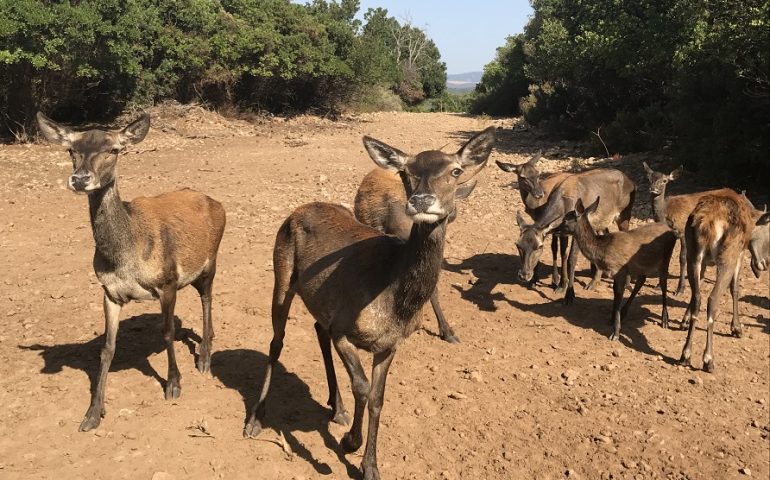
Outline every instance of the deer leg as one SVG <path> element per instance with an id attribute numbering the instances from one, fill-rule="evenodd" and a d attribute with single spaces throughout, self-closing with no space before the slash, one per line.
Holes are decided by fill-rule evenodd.
<path id="1" fill-rule="evenodd" d="M 327 403 L 332 409 L 332 421 L 342 425 L 347 425 L 350 421 L 349 417 L 344 407 L 338 387 L 331 349 L 331 338 L 324 328 L 317 322 L 314 325 L 324 362 L 329 392 L 329 398 Z"/>
<path id="2" fill-rule="evenodd" d="M 370 390 L 370 385 L 362 366 L 356 348 L 345 336 L 333 340 L 334 346 L 341 358 L 351 380 L 351 384 L 355 402 L 354 416 L 351 428 L 343 437 L 341 443 L 342 448 L 348 453 L 353 452 L 359 449 L 363 443 L 362 434 L 362 424 L 364 411 Z"/>
<path id="3" fill-rule="evenodd" d="M 381 409 L 384 401 L 384 396 L 387 374 L 395 353 L 395 349 L 374 353 L 372 372 L 372 382 L 368 397 L 368 410 L 369 412 L 367 441 L 362 462 L 362 469 L 365 480 L 379 480 L 380 477 L 377 465 L 377 458 L 376 454 L 378 431 Z"/>
<path id="4" fill-rule="evenodd" d="M 731 326 L 731 333 L 737 338 L 742 338 L 742 327 L 739 316 L 740 279 L 740 272 L 743 261 L 743 256 L 742 252 L 736 263 L 736 264 L 731 281 L 730 287 L 733 304 L 733 314 Z"/>
<path id="5" fill-rule="evenodd" d="M 167 352 L 168 362 L 168 372 L 165 390 L 165 396 L 166 400 L 175 399 L 179 397 L 181 393 L 181 387 L 180 383 L 181 375 L 178 368 L 175 356 L 174 344 L 175 338 L 175 332 L 174 311 L 176 299 L 176 285 L 172 285 L 162 289 L 160 297 L 162 313 L 164 320 L 164 329 L 163 334 Z"/>
<path id="6" fill-rule="evenodd" d="M 560 235 L 559 241 L 560 245 L 559 245 L 561 260 L 561 275 L 559 287 L 555 289 L 555 293 L 560 294 L 565 292 L 566 290 L 569 277 L 568 272 L 567 250 L 569 245 L 570 237 L 566 235 Z"/>
<path id="7" fill-rule="evenodd" d="M 551 244 L 552 260 L 552 288 L 558 288 L 560 281 L 558 261 L 559 239 L 559 235 L 555 234 L 552 234 Z"/>
<path id="8" fill-rule="evenodd" d="M 597 283 L 601 281 L 602 272 L 594 263 L 590 263 L 590 269 L 592 278 L 589 282 L 585 287 L 585 291 L 593 291 Z"/>
<path id="9" fill-rule="evenodd" d="M 266 399 L 269 392 L 272 376 L 272 372 L 280 356 L 283 346 L 287 318 L 295 293 L 290 289 L 289 278 L 281 274 L 285 271 L 290 271 L 290 269 L 284 269 L 277 265 L 275 269 L 276 274 L 271 316 L 274 335 L 270 343 L 269 362 L 266 371 L 264 380 L 258 401 L 253 408 L 243 431 L 243 436 L 247 438 L 255 438 L 261 431 L 266 409 Z"/>
<path id="10" fill-rule="evenodd" d="M 684 235 L 682 235 L 679 240 L 680 247 L 679 260 L 679 265 L 680 269 L 679 278 L 676 291 L 675 290 L 674 296 L 679 296 L 683 294 L 685 289 L 685 282 L 687 278 L 687 264 L 686 249 Z"/>
<path id="11" fill-rule="evenodd" d="M 718 315 L 720 298 L 729 284 L 733 279 L 733 275 L 726 269 L 727 265 L 719 264 L 717 268 L 717 277 L 713 288 L 709 296 L 707 306 L 707 337 L 706 346 L 703 357 L 703 369 L 711 374 L 714 370 L 713 347 L 713 339 L 714 321 Z"/>
<path id="12" fill-rule="evenodd" d="M 666 268 L 660 272 L 659 279 L 659 286 L 661 290 L 662 300 L 662 304 L 661 325 L 664 329 L 668 329 L 668 322 L 669 318 L 667 304 L 667 294 L 668 270 L 667 265 Z"/>
<path id="13" fill-rule="evenodd" d="M 620 314 L 622 320 L 626 319 L 627 312 L 632 302 L 644 284 L 646 280 L 646 276 L 641 275 L 638 276 L 633 289 L 629 297 L 625 302 L 621 310 Z M 626 275 L 624 279 L 623 288 L 625 290 L 626 285 L 630 280 L 630 275 Z"/>
<path id="14" fill-rule="evenodd" d="M 211 314 L 212 292 L 214 274 L 213 270 L 205 276 L 200 278 L 193 283 L 194 288 L 198 291 L 201 299 L 202 309 L 203 326 L 202 339 L 197 364 L 197 369 L 202 373 L 206 373 L 210 370 L 212 342 L 214 335 Z"/>
<path id="15" fill-rule="evenodd" d="M 575 297 L 574 288 L 574 279 L 577 260 L 577 252 L 578 248 L 573 238 L 573 240 L 570 249 L 568 261 L 568 284 L 563 302 L 564 305 L 569 305 L 573 303 Z"/>
<path id="16" fill-rule="evenodd" d="M 79 427 L 79 431 L 87 431 L 91 430 L 99 425 L 102 417 L 105 415 L 104 400 L 107 376 L 114 354 L 116 346 L 116 338 L 119 322 L 119 316 L 122 305 L 111 300 L 105 292 L 103 300 L 103 305 L 105 320 L 105 343 L 102 349 L 100 357 L 100 371 L 96 388 L 92 393 L 91 404 L 85 415 Z"/>
<path id="17" fill-rule="evenodd" d="M 690 364 L 692 343 L 695 327 L 699 313 L 701 300 L 700 293 L 700 277 L 698 273 L 701 267 L 703 260 L 703 253 L 693 257 L 692 261 L 688 260 L 687 265 L 689 283 L 691 291 L 691 299 L 682 321 L 683 327 L 689 323 L 689 327 L 685 345 L 680 360 L 681 364 L 689 366 Z"/>
<path id="18" fill-rule="evenodd" d="M 615 275 L 613 282 L 613 301 L 612 318 L 614 326 L 613 331 L 609 338 L 612 341 L 619 340 L 620 336 L 621 320 L 621 306 L 623 298 L 623 294 L 625 289 L 626 273 Z"/>
<path id="19" fill-rule="evenodd" d="M 459 339 L 455 334 L 452 328 L 448 323 L 444 315 L 439 302 L 437 289 L 436 287 L 430 298 L 430 302 L 437 320 L 441 339 L 446 341 L 449 343 L 460 343 Z"/>

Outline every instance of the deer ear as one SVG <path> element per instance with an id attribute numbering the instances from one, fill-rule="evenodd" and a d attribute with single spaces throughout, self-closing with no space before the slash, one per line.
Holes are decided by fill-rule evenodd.
<path id="1" fill-rule="evenodd" d="M 645 171 L 647 175 L 651 175 L 654 172 L 649 166 L 646 162 L 643 162 L 643 166 Z"/>
<path id="2" fill-rule="evenodd" d="M 542 155 L 542 150 L 539 150 L 536 155 L 533 156 L 527 163 L 532 166 L 535 167 L 540 160 Z"/>
<path id="3" fill-rule="evenodd" d="M 598 207 L 600 201 L 600 197 L 597 197 L 595 201 L 587 207 L 585 209 L 585 214 L 590 214 L 596 211 Z"/>
<path id="4" fill-rule="evenodd" d="M 517 211 L 516 220 L 518 228 L 519 227 L 524 227 L 526 224 L 526 222 L 522 215 L 520 211 Z"/>
<path id="5" fill-rule="evenodd" d="M 585 212 L 585 208 L 582 202 L 582 199 L 578 198 L 576 203 L 575 205 L 575 209 L 574 211 L 576 212 L 577 216 L 582 216 Z"/>
<path id="6" fill-rule="evenodd" d="M 464 173 L 458 178 L 458 183 L 465 183 L 479 173 L 486 163 L 490 154 L 494 144 L 496 127 L 490 127 L 472 137 L 469 141 L 458 150 L 457 155 L 463 168 L 465 169 Z"/>
<path id="7" fill-rule="evenodd" d="M 500 169 L 506 172 L 513 173 L 519 173 L 520 166 L 511 163 L 507 163 L 501 162 L 496 160 L 495 162 Z"/>
<path id="8" fill-rule="evenodd" d="M 373 161 L 381 168 L 392 170 L 403 171 L 410 157 L 409 155 L 376 139 L 364 135 L 363 140 L 364 145 Z"/>
<path id="9" fill-rule="evenodd" d="M 36 118 L 39 129 L 42 134 L 49 142 L 61 145 L 67 147 L 71 146 L 75 138 L 75 133 L 70 129 L 53 121 L 41 112 L 37 112 Z"/>
<path id="10" fill-rule="evenodd" d="M 770 223 L 770 213 L 766 212 L 760 216 L 756 222 L 756 226 L 761 226 Z"/>
<path id="11" fill-rule="evenodd" d="M 123 145 L 140 143 L 145 138 L 149 130 L 150 124 L 150 114 L 145 113 L 119 132 L 120 142 Z"/>
<path id="12" fill-rule="evenodd" d="M 683 167 L 681 164 L 679 167 L 670 173 L 669 178 L 671 180 L 675 180 L 680 177 L 683 171 Z"/>
<path id="13" fill-rule="evenodd" d="M 472 193 L 475 188 L 477 184 L 477 180 L 473 179 L 463 184 L 458 186 L 455 193 L 455 199 L 464 199 L 468 197 Z"/>

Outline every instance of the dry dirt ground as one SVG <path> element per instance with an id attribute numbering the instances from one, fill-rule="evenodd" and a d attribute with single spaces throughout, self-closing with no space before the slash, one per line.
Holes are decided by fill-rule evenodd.
<path id="1" fill-rule="evenodd" d="M 268 427 L 257 441 L 240 436 L 248 408 L 255 400 L 264 370 L 271 333 L 272 243 L 278 226 L 294 207 L 314 199 L 351 204 L 359 181 L 373 166 L 360 143 L 366 133 L 410 152 L 439 147 L 456 148 L 472 133 L 494 123 L 505 128 L 492 159 L 521 163 L 535 150 L 544 149 L 549 171 L 579 167 L 593 162 L 577 156 L 571 144 L 546 139 L 509 121 L 444 114 L 380 113 L 332 121 L 316 118 L 266 119 L 253 123 L 226 121 L 212 113 L 190 108 L 183 116 L 159 108 L 148 138 L 120 159 L 120 188 L 124 199 L 190 186 L 222 201 L 229 221 L 220 252 L 214 300 L 215 341 L 211 375 L 201 376 L 193 366 L 201 325 L 199 299 L 192 288 L 180 293 L 176 311 L 181 327 L 176 349 L 182 376 L 182 397 L 169 403 L 162 398 L 167 365 L 157 302 L 134 303 L 123 310 L 116 355 L 107 386 L 107 414 L 97 430 L 83 434 L 76 431 L 89 402 L 89 388 L 96 375 L 103 338 L 101 290 L 91 268 L 93 246 L 85 199 L 63 188 L 71 164 L 61 147 L 37 145 L 0 146 L 0 248 L 4 272 L 0 287 L 0 479 L 114 479 L 255 478 L 274 479 L 356 478 L 361 452 L 343 456 L 338 445 L 345 428 L 328 422 L 325 374 L 310 316 L 296 299 L 267 415 Z M 515 211 L 522 206 L 513 179 L 491 163 L 449 231 L 445 268 L 438 285 L 444 308 L 462 343 L 454 346 L 440 341 L 431 310 L 423 310 L 423 328 L 403 343 L 391 368 L 380 430 L 379 463 L 384 478 L 439 479 L 673 478 L 690 479 L 768 478 L 769 336 L 767 272 L 757 281 L 745 264 L 740 308 L 745 334 L 740 340 L 729 336 L 729 295 L 725 295 L 715 334 L 716 373 L 710 374 L 676 365 L 686 334 L 678 329 L 688 296 L 673 299 L 672 330 L 660 328 L 660 298 L 653 280 L 645 286 L 623 326 L 620 342 L 608 341 L 612 286 L 607 279 L 592 293 L 578 286 L 575 305 L 563 308 L 547 283 L 528 290 L 514 279 L 517 268 Z M 650 216 L 640 156 L 612 161 L 638 181 L 637 224 Z M 352 408 L 348 377 L 335 357 L 345 403 Z M 706 333 L 698 329 L 693 360 L 698 368 Z M 580 286 L 588 279 L 587 262 L 578 263 Z M 679 271 L 676 253 L 670 271 Z M 542 273 L 551 259 L 543 258 Z"/>

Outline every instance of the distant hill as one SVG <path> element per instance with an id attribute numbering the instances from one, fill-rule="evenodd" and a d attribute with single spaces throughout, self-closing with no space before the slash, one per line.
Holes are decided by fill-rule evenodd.
<path id="1" fill-rule="evenodd" d="M 472 91 L 481 79 L 483 72 L 478 71 L 476 72 L 469 72 L 457 74 L 448 74 L 446 83 L 448 91 L 461 92 L 465 92 Z"/>

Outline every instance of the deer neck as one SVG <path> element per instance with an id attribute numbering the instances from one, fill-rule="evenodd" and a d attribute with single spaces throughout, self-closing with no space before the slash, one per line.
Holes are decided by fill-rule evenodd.
<path id="1" fill-rule="evenodd" d="M 542 206 L 546 203 L 546 198 L 538 200 L 529 192 L 525 191 L 524 189 L 520 188 L 520 194 L 526 209 L 531 211 L 535 211 L 538 208 Z"/>
<path id="2" fill-rule="evenodd" d="M 96 251 L 115 265 L 131 253 L 132 238 L 130 216 L 128 210 L 122 201 L 115 180 L 105 187 L 89 195 L 89 211 Z"/>
<path id="3" fill-rule="evenodd" d="M 429 224 L 423 223 L 417 223 L 413 224 L 409 238 L 404 245 L 404 249 L 394 294 L 396 313 L 400 319 L 409 320 L 414 316 L 429 298 L 435 289 L 442 264 L 445 235 L 446 219 L 439 222 Z"/>
<path id="4" fill-rule="evenodd" d="M 652 200 L 654 214 L 656 221 L 660 222 L 665 220 L 666 199 L 665 190 L 665 186 L 658 195 L 653 195 Z"/>
<path id="5" fill-rule="evenodd" d="M 575 231 L 573 237 L 577 242 L 580 249 L 587 259 L 593 263 L 597 263 L 602 258 L 604 250 L 599 237 L 596 233 L 588 220 L 587 215 L 585 215 L 579 219 L 575 227 Z"/>

